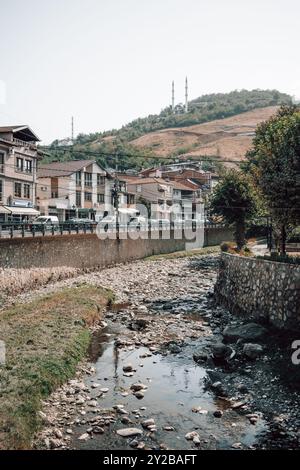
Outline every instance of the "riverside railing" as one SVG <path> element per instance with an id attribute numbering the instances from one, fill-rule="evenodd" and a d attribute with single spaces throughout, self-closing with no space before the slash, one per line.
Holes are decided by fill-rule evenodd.
<path id="1" fill-rule="evenodd" d="M 97 228 L 98 223 L 92 221 L 78 224 L 66 222 L 54 225 L 46 224 L 38 224 L 14 222 L 0 223 L 0 238 L 22 238 L 40 236 L 61 236 L 71 234 L 78 234 L 95 233 Z M 190 229 L 195 230 L 198 228 L 221 228 L 225 226 L 224 224 L 195 223 L 197 221 L 189 220 L 190 221 L 178 222 L 172 222 L 169 224 L 152 223 L 132 224 L 119 224 L 118 230 L 121 232 L 145 231 L 150 230 L 155 231 L 183 229 Z M 117 232 L 117 225 L 103 222 L 99 222 L 103 231 L 108 232 Z"/>

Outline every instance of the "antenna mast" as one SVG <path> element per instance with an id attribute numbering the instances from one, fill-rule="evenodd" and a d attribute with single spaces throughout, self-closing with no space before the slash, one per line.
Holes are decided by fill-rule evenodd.
<path id="1" fill-rule="evenodd" d="M 185 85 L 185 112 L 188 113 L 188 80 L 186 76 Z"/>
<path id="2" fill-rule="evenodd" d="M 175 92 L 174 81 L 172 81 L 172 110 L 173 114 L 175 110 Z"/>
<path id="3" fill-rule="evenodd" d="M 73 145 L 74 142 L 74 118 L 72 115 L 71 120 L 71 139 Z"/>

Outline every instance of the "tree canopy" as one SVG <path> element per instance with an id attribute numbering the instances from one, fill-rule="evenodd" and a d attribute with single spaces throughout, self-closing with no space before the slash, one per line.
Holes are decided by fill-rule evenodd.
<path id="1" fill-rule="evenodd" d="M 255 138 L 253 142 L 253 149 L 248 152 L 247 156 L 247 162 L 244 166 L 244 170 L 249 171 L 266 202 L 269 211 L 276 225 L 281 227 L 283 245 L 285 241 L 287 227 L 299 225 L 300 215 L 300 109 L 295 106 L 282 107 L 276 115 L 260 125 L 257 130 Z M 282 251 L 285 252 L 285 247 L 282 245 Z"/>
<path id="2" fill-rule="evenodd" d="M 240 171 L 236 170 L 227 170 L 222 179 L 215 189 L 210 202 L 212 211 L 217 215 L 221 215 L 228 224 L 235 224 L 235 236 L 238 249 L 242 249 L 245 244 L 245 227 L 246 221 L 251 219 L 258 212 L 258 201 L 256 192 L 249 177 Z"/>

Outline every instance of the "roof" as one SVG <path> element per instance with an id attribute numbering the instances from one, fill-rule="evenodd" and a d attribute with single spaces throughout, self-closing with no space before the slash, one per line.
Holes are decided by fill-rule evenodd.
<path id="1" fill-rule="evenodd" d="M 7 133 L 11 132 L 14 134 L 18 134 L 17 138 L 24 141 L 41 141 L 28 125 L 18 125 L 16 126 L 0 126 L 0 134 L 3 133 Z"/>
<path id="2" fill-rule="evenodd" d="M 57 162 L 47 163 L 39 165 L 38 170 L 38 178 L 51 177 L 60 177 L 69 176 L 76 172 L 81 170 L 86 167 L 94 163 L 97 163 L 96 160 L 70 160 L 72 161 Z"/>
<path id="3" fill-rule="evenodd" d="M 174 180 L 176 181 L 172 181 L 172 184 L 174 188 L 175 189 L 189 191 L 197 191 L 198 188 L 194 186 L 196 186 L 197 185 L 193 185 L 194 187 L 187 185 L 189 184 L 182 183 L 178 181 Z"/>
<path id="4" fill-rule="evenodd" d="M 167 181 L 161 178 L 157 178 L 153 177 L 149 178 L 143 178 L 137 177 L 134 179 L 132 178 L 128 179 L 128 183 L 131 184 L 140 184 L 138 185 L 145 184 L 151 184 L 155 183 L 172 186 L 172 182 Z"/>

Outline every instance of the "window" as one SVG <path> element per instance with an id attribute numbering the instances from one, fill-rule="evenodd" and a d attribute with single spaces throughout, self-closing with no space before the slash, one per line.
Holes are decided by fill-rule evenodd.
<path id="1" fill-rule="evenodd" d="M 77 171 L 76 174 L 76 184 L 77 186 L 81 186 L 81 171 Z"/>
<path id="2" fill-rule="evenodd" d="M 22 184 L 16 182 L 14 186 L 14 193 L 15 197 L 21 198 L 22 196 Z"/>
<path id="3" fill-rule="evenodd" d="M 137 185 L 136 187 L 136 191 L 139 192 L 143 191 L 142 190 L 142 189 L 141 185 Z"/>
<path id="4" fill-rule="evenodd" d="M 134 204 L 135 202 L 135 195 L 131 194 L 128 194 L 127 197 L 127 204 Z"/>
<path id="5" fill-rule="evenodd" d="M 99 186 L 105 184 L 105 176 L 98 174 L 97 175 L 97 185 Z"/>
<path id="6" fill-rule="evenodd" d="M 0 202 L 4 201 L 3 200 L 3 182 L 4 181 L 0 180 Z"/>
<path id="7" fill-rule="evenodd" d="M 85 172 L 84 174 L 85 182 L 85 186 L 87 186 L 91 187 L 92 185 L 92 173 L 89 173 Z"/>
<path id="8" fill-rule="evenodd" d="M 16 167 L 17 171 L 23 171 L 24 167 L 24 162 L 23 158 L 17 157 L 16 160 Z"/>
<path id="9" fill-rule="evenodd" d="M 24 184 L 24 198 L 30 199 L 30 185 L 28 184 Z"/>
<path id="10" fill-rule="evenodd" d="M 90 192 L 86 192 L 85 191 L 84 196 L 85 201 L 92 201 L 92 193 Z"/>
<path id="11" fill-rule="evenodd" d="M 4 153 L 2 152 L 0 152 L 0 173 L 4 173 Z"/>
<path id="12" fill-rule="evenodd" d="M 97 202 L 100 203 L 104 203 L 104 194 L 99 194 L 101 193 L 97 194 Z"/>
<path id="13" fill-rule="evenodd" d="M 51 190 L 51 198 L 58 198 L 58 191 L 57 190 L 53 190 L 52 192 Z"/>
<path id="14" fill-rule="evenodd" d="M 77 207 L 81 207 L 81 193 L 80 191 L 76 191 L 76 205 Z"/>
<path id="15" fill-rule="evenodd" d="M 25 171 L 28 173 L 32 173 L 32 161 L 30 160 L 25 160 Z"/>

